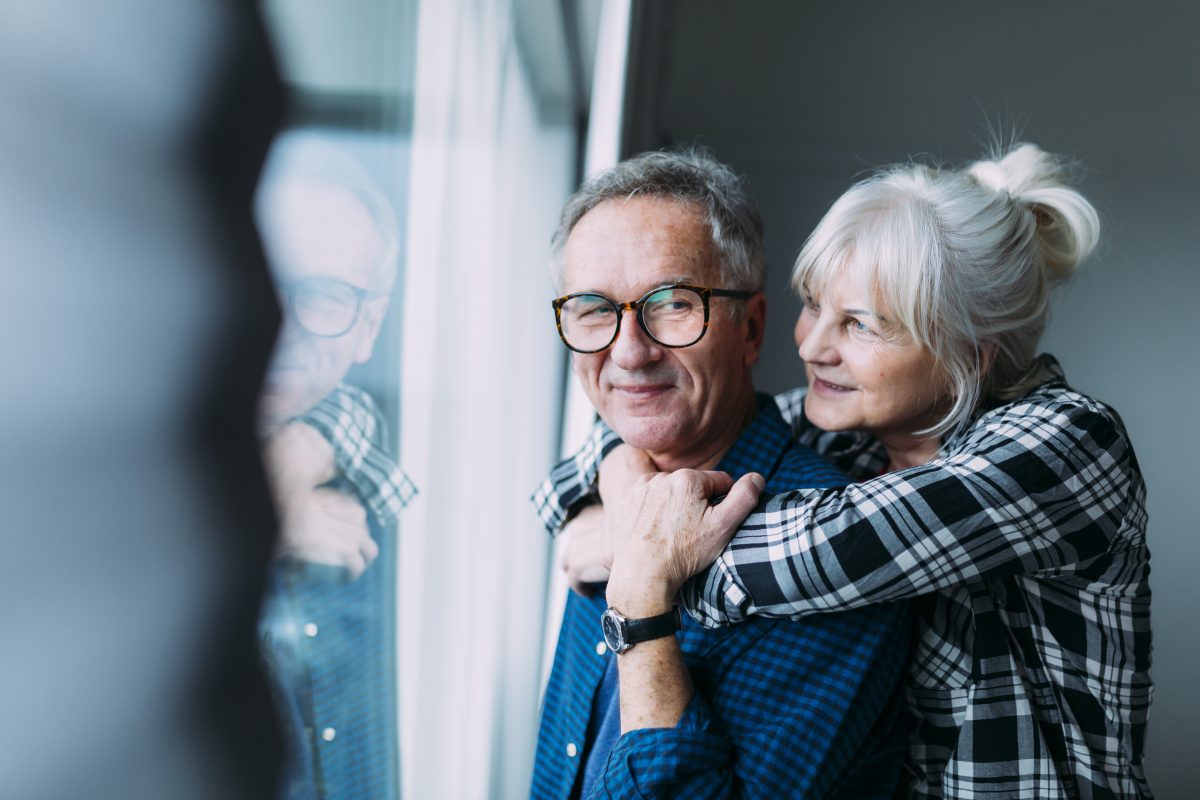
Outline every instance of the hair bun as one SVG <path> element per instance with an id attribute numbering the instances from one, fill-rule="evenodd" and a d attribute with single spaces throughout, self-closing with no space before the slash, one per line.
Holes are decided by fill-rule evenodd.
<path id="1" fill-rule="evenodd" d="M 1047 276 L 1053 283 L 1065 279 L 1094 249 L 1099 239 L 1100 220 L 1095 208 L 1078 192 L 1069 186 L 1064 161 L 1030 143 L 1018 143 L 998 158 L 976 162 L 967 170 L 980 185 L 995 192 L 1005 192 L 1016 202 L 1028 208 L 1034 218 Z"/>

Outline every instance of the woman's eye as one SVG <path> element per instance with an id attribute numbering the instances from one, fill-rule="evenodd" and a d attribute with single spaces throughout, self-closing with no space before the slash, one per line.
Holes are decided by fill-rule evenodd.
<path id="1" fill-rule="evenodd" d="M 848 328 L 853 332 L 857 334 L 868 335 L 874 335 L 874 332 L 867 326 L 859 320 L 852 318 L 848 318 L 847 323 Z"/>

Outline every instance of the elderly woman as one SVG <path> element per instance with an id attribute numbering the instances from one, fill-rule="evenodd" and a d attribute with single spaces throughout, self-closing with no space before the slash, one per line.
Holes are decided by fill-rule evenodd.
<path id="1" fill-rule="evenodd" d="M 777 398 L 800 441 L 816 449 L 859 481 L 843 489 L 805 490 L 769 497 L 734 533 L 694 520 L 708 502 L 696 473 L 631 479 L 653 465 L 602 429 L 582 454 L 561 464 L 539 497 L 545 521 L 556 528 L 591 489 L 603 453 L 606 486 L 632 486 L 609 500 L 623 505 L 621 537 L 653 538 L 663 574 L 671 576 L 689 612 L 707 626 L 723 625 L 754 615 L 798 617 L 904 598 L 915 600 L 916 632 L 906 691 L 913 722 L 910 794 L 923 797 L 1151 797 L 1142 766 L 1145 725 L 1152 694 L 1149 572 L 1144 485 L 1125 427 L 1115 411 L 1068 386 L 1055 359 L 1036 351 L 1048 317 L 1047 290 L 1070 275 L 1097 243 L 1099 224 L 1094 208 L 1065 182 L 1059 161 L 1031 144 L 958 171 L 900 164 L 857 184 L 837 200 L 807 240 L 796 262 L 792 283 L 805 302 L 794 332 L 809 384 Z M 684 584 L 698 553 L 720 553 L 714 564 Z M 699 510 L 676 516 L 659 513 L 682 503 Z"/>

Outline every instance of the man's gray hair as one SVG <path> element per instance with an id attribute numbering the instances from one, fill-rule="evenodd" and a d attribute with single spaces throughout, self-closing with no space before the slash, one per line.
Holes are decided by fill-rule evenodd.
<path id="1" fill-rule="evenodd" d="M 691 204 L 702 214 L 719 257 L 722 288 L 757 291 L 762 288 L 765 277 L 765 259 L 761 218 L 744 180 L 704 148 L 692 148 L 642 153 L 588 178 L 566 203 L 557 229 L 552 239 L 552 275 L 556 288 L 563 289 L 563 258 L 566 242 L 575 225 L 592 209 L 608 200 L 625 200 L 640 196 L 658 197 Z"/>
<path id="2" fill-rule="evenodd" d="M 376 279 L 371 289 L 390 295 L 395 281 L 400 253 L 400 229 L 398 220 L 390 201 L 361 164 L 343 151 L 314 134 L 302 131 L 288 131 L 279 135 L 273 143 L 263 170 L 255 200 L 257 220 L 261 229 L 271 220 L 273 194 L 279 191 L 286 191 L 287 180 L 298 180 L 339 188 L 350 193 L 364 206 L 381 238 L 383 253 L 375 271 Z"/>

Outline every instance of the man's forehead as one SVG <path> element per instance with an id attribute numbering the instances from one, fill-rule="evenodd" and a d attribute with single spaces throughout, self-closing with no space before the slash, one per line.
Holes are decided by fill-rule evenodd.
<path id="1" fill-rule="evenodd" d="M 680 282 L 709 285 L 720 276 L 717 253 L 702 211 L 693 204 L 660 197 L 640 197 L 606 200 L 592 209 L 579 220 L 568 238 L 563 255 L 564 288 L 569 292 L 593 289 L 600 291 L 644 291 L 661 284 Z"/>
<path id="2" fill-rule="evenodd" d="M 269 189 L 263 203 L 262 234 L 274 271 L 279 277 L 293 279 L 320 276 L 334 277 L 365 288 L 376 282 L 384 252 L 383 239 L 365 205 L 351 190 L 337 185 L 299 178 L 284 178 Z"/>

